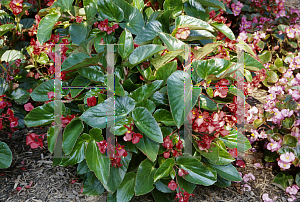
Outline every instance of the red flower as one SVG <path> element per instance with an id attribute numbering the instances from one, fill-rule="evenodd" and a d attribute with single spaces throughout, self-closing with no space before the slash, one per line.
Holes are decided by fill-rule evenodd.
<path id="1" fill-rule="evenodd" d="M 32 134 L 28 134 L 28 136 L 26 138 L 26 143 L 28 146 L 29 144 L 31 148 L 34 149 L 38 148 L 40 146 L 42 149 L 43 147 L 43 140 L 45 135 L 37 135 L 34 133 L 30 133 Z"/>
<path id="2" fill-rule="evenodd" d="M 10 1 L 9 5 L 12 10 L 13 14 L 16 15 L 20 14 L 22 11 L 22 6 L 23 0 L 14 0 Z"/>
<path id="3" fill-rule="evenodd" d="M 83 17 L 77 16 L 76 17 L 76 21 L 77 23 L 81 23 L 83 19 Z"/>
<path id="4" fill-rule="evenodd" d="M 87 98 L 87 104 L 89 107 L 94 106 L 97 104 L 97 101 L 95 96 L 94 96 Z"/>
<path id="5" fill-rule="evenodd" d="M 16 190 L 18 191 L 22 190 L 22 187 L 17 187 Z"/>
<path id="6" fill-rule="evenodd" d="M 12 128 L 18 126 L 18 122 L 19 118 L 11 116 L 11 117 L 8 118 L 10 122 L 10 127 Z"/>
<path id="7" fill-rule="evenodd" d="M 68 125 L 72 120 L 73 119 L 77 117 L 74 115 L 68 115 L 65 117 L 62 116 L 61 119 L 62 123 L 62 127 L 66 127 L 66 125 Z"/>
<path id="8" fill-rule="evenodd" d="M 132 142 L 133 144 L 137 144 L 140 140 L 140 138 L 144 137 L 139 133 L 134 133 L 133 135 Z"/>
<path id="9" fill-rule="evenodd" d="M 190 34 L 190 29 L 187 27 L 183 28 L 179 28 L 176 34 L 175 35 L 176 38 L 179 39 L 187 39 L 187 38 Z"/>
<path id="10" fill-rule="evenodd" d="M 47 94 L 50 101 L 53 97 L 54 99 L 54 92 L 48 92 Z"/>
<path id="11" fill-rule="evenodd" d="M 99 149 L 102 154 L 104 154 L 106 150 L 107 146 L 107 144 L 106 140 L 102 140 L 104 141 L 96 142 Z"/>
<path id="12" fill-rule="evenodd" d="M 30 110 L 34 109 L 34 106 L 30 103 L 28 103 L 24 105 L 24 109 L 27 111 L 32 111 Z"/>
<path id="13" fill-rule="evenodd" d="M 245 166 L 245 162 L 242 160 L 237 160 L 236 163 L 236 165 L 242 168 L 246 167 Z"/>
<path id="14" fill-rule="evenodd" d="M 176 182 L 173 180 L 172 180 L 168 183 L 168 187 L 172 190 L 174 190 L 172 191 L 176 190 L 177 186 Z"/>
<path id="15" fill-rule="evenodd" d="M 4 99 L 0 97 L 0 109 L 2 109 L 6 107 L 6 103 Z"/>

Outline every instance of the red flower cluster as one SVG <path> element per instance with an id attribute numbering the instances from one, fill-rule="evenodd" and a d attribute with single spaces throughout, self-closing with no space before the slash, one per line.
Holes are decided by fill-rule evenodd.
<path id="1" fill-rule="evenodd" d="M 62 114 L 61 121 L 62 123 L 62 127 L 66 127 L 66 125 L 68 125 L 72 120 L 73 119 L 77 117 L 74 115 L 68 115 L 65 117 L 64 118 Z"/>
<path id="2" fill-rule="evenodd" d="M 179 201 L 180 202 L 187 202 L 189 201 L 189 197 L 191 196 L 195 197 L 195 196 L 194 194 L 190 194 L 182 188 L 179 190 L 181 192 L 177 193 L 175 199 L 177 199 L 178 197 Z"/>
<path id="3" fill-rule="evenodd" d="M 97 104 L 97 101 L 95 96 L 94 96 L 87 98 L 87 104 L 89 107 L 94 106 Z"/>
<path id="4" fill-rule="evenodd" d="M 176 146 L 176 149 L 173 149 L 173 145 L 174 147 L 172 140 L 171 141 L 170 136 L 166 136 L 163 140 L 163 142 L 162 146 L 166 148 L 167 149 L 164 153 L 164 155 L 163 153 L 164 158 L 168 158 L 170 157 L 170 153 L 171 151 L 174 157 L 179 157 L 177 156 L 182 155 L 182 151 L 181 151 L 183 147 L 182 141 L 179 139 L 175 146 Z M 175 136 L 172 138 L 173 139 Z"/>
<path id="5" fill-rule="evenodd" d="M 115 147 L 115 149 L 111 143 L 110 145 L 111 139 L 110 137 L 109 139 L 108 144 L 106 140 L 105 140 L 98 142 L 96 142 L 99 149 L 102 154 L 104 154 L 106 150 L 107 149 L 109 156 L 109 157 L 111 161 L 111 165 L 117 168 L 122 166 L 124 165 L 120 163 L 121 161 L 121 157 L 126 157 L 128 154 L 126 150 L 124 149 L 124 145 L 120 145 L 118 142 Z"/>
<path id="6" fill-rule="evenodd" d="M 221 96 L 219 97 L 223 98 L 227 97 L 227 94 L 228 90 L 227 85 L 229 85 L 229 81 L 226 79 L 221 79 L 220 81 L 216 83 L 216 89 L 214 91 L 214 97 Z"/>
<path id="7" fill-rule="evenodd" d="M 45 136 L 45 134 L 39 135 L 34 134 L 36 133 L 30 133 L 32 134 L 28 134 L 26 138 L 26 143 L 28 146 L 29 144 L 31 148 L 34 149 L 38 148 L 40 146 L 42 149 L 43 147 L 43 140 Z"/>
<path id="8" fill-rule="evenodd" d="M 137 143 L 141 140 L 139 139 L 144 137 L 139 133 L 137 133 L 133 132 L 132 124 L 133 125 L 131 122 L 130 126 L 128 126 L 124 125 L 124 128 L 125 126 L 128 130 L 123 138 L 124 141 L 132 141 L 133 144 L 137 144 Z"/>
<path id="9" fill-rule="evenodd" d="M 33 36 L 37 34 L 38 23 L 39 24 L 41 20 L 41 17 L 39 15 L 35 15 L 35 24 L 33 24 L 33 25 L 28 32 L 29 37 L 30 36 Z"/>
<path id="10" fill-rule="evenodd" d="M 9 5 L 14 15 L 17 15 L 21 13 L 22 11 L 22 6 L 23 0 L 13 0 L 11 1 L 10 1 Z"/>
<path id="11" fill-rule="evenodd" d="M 107 32 L 107 34 L 111 34 L 111 33 L 116 31 L 114 30 L 119 28 L 119 25 L 118 24 L 114 24 L 112 27 L 108 26 L 108 19 L 103 20 L 105 21 L 100 21 L 100 23 L 98 22 L 94 23 L 94 26 L 98 26 L 98 27 L 100 30 L 101 31 Z"/>

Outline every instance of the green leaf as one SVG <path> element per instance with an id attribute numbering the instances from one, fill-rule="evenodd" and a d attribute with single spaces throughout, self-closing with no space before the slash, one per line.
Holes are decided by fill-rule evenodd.
<path id="1" fill-rule="evenodd" d="M 172 202 L 174 201 L 175 193 L 167 193 L 169 194 L 163 193 L 161 192 L 156 189 L 155 188 L 152 192 L 153 197 L 155 200 L 155 202 Z"/>
<path id="2" fill-rule="evenodd" d="M 218 110 L 217 106 L 218 105 L 214 102 L 208 97 L 202 94 L 200 96 L 200 107 L 204 109 L 211 110 L 209 111 L 214 111 Z"/>
<path id="3" fill-rule="evenodd" d="M 131 53 L 132 53 L 134 48 L 132 34 L 125 28 L 121 35 L 119 39 L 119 43 L 117 44 L 121 44 L 118 47 L 118 52 L 121 56 L 124 61 Z"/>
<path id="4" fill-rule="evenodd" d="M 262 52 L 259 56 L 260 59 L 263 64 L 270 62 L 272 58 L 272 53 L 269 51 L 266 50 Z"/>
<path id="5" fill-rule="evenodd" d="M 88 168 L 85 158 L 84 160 L 79 163 L 77 167 L 77 174 L 80 175 L 85 174 L 89 172 L 90 172 L 89 166 Z"/>
<path id="6" fill-rule="evenodd" d="M 131 117 L 127 117 L 117 122 L 112 126 L 110 130 L 114 135 L 119 136 L 123 135 L 129 130 L 123 125 L 129 126 L 131 122 L 132 124 L 133 119 Z"/>
<path id="7" fill-rule="evenodd" d="M 160 122 L 167 126 L 176 126 L 176 125 L 173 119 L 171 112 L 164 109 L 158 109 L 158 111 L 157 109 L 153 115 L 156 121 L 159 122 Z"/>
<path id="8" fill-rule="evenodd" d="M 15 90 L 10 94 L 12 95 L 8 96 L 9 98 L 13 99 L 19 104 L 23 104 L 27 103 L 28 99 L 29 101 L 30 96 L 29 92 L 28 92 L 25 90 L 21 88 L 19 88 Z"/>
<path id="9" fill-rule="evenodd" d="M 37 38 L 41 45 L 42 45 L 49 40 L 51 36 L 52 30 L 56 22 L 59 20 L 60 16 L 59 14 L 55 13 L 51 14 L 48 14 L 44 17 L 41 20 L 38 26 L 37 34 Z M 62 1 L 64 0 L 60 0 Z"/>
<path id="10" fill-rule="evenodd" d="M 140 44 L 147 41 L 154 39 L 157 35 L 158 37 L 158 32 L 162 32 L 162 25 L 159 21 L 155 20 L 151 20 L 153 21 L 148 22 L 143 28 L 139 34 L 134 38 L 135 43 Z"/>
<path id="11" fill-rule="evenodd" d="M 246 51 L 246 52 L 250 54 L 254 57 L 256 57 L 256 54 L 255 54 L 250 46 L 242 40 L 241 39 L 237 40 L 239 41 L 239 45 L 238 43 L 236 46 L 241 48 Z M 265 42 L 259 41 L 263 43 Z"/>
<path id="12" fill-rule="evenodd" d="M 113 92 L 117 95 L 124 97 L 125 97 L 125 92 L 122 85 L 121 85 L 119 81 L 121 80 L 116 76 L 113 74 L 109 74 L 107 77 L 108 81 L 111 77 L 112 79 L 113 80 L 112 76 L 113 78 L 114 76 L 115 82 L 114 80 L 114 85 L 108 85 L 108 88 L 106 90 Z M 105 77 L 105 75 L 102 76 Z"/>
<path id="13" fill-rule="evenodd" d="M 142 0 L 133 0 L 133 6 L 138 9 L 138 10 L 142 12 L 142 11 L 144 7 L 144 1 Z"/>
<path id="14" fill-rule="evenodd" d="M 14 24 L 4 24 L 0 26 L 0 37 L 7 33 L 9 31 L 10 31 L 16 27 Z"/>
<path id="15" fill-rule="evenodd" d="M 243 180 L 236 169 L 233 165 L 229 163 L 230 164 L 225 165 L 221 165 L 209 164 L 216 170 L 218 174 L 219 175 L 223 178 L 230 181 L 239 181 Z"/>
<path id="16" fill-rule="evenodd" d="M 289 134 L 285 134 L 287 135 L 284 135 L 282 145 L 285 145 L 291 147 L 297 147 L 298 143 L 298 139 L 296 137 Z"/>
<path id="17" fill-rule="evenodd" d="M 156 160 L 158 153 L 159 147 L 159 143 L 156 142 L 152 140 L 146 136 L 144 135 L 136 145 L 140 151 L 146 155 L 150 160 L 154 162 Z"/>
<path id="18" fill-rule="evenodd" d="M 184 156 L 181 156 L 177 157 L 176 161 L 179 167 L 187 171 L 189 174 L 185 176 L 185 179 L 190 182 L 196 184 L 200 184 L 206 186 L 208 186 L 213 184 L 217 181 L 216 180 L 212 172 L 206 167 L 197 159 L 189 154 L 184 154 Z"/>
<path id="19" fill-rule="evenodd" d="M 231 29 L 226 25 L 222 23 L 214 22 L 210 24 L 212 25 L 218 30 L 221 32 L 227 37 L 231 40 L 235 40 L 235 36 Z"/>
<path id="20" fill-rule="evenodd" d="M 132 114 L 134 121 L 136 127 L 143 133 L 151 139 L 159 143 L 163 143 L 163 137 L 160 128 L 154 118 L 151 114 L 146 108 L 142 107 L 138 107 L 133 110 Z"/>
<path id="21" fill-rule="evenodd" d="M 87 164 L 91 171 L 93 171 L 98 179 L 103 183 L 101 184 L 107 184 L 110 171 L 110 161 L 109 157 L 104 154 L 103 154 L 100 152 L 95 140 L 91 140 L 88 145 L 86 151 L 86 158 Z"/>
<path id="22" fill-rule="evenodd" d="M 51 102 L 38 107 L 37 107 L 33 109 L 25 116 L 24 120 L 27 127 L 35 127 L 37 126 L 49 124 L 53 122 L 54 120 L 54 102 Z M 63 103 L 62 104 L 62 114 L 64 113 L 65 109 L 65 107 Z"/>
<path id="23" fill-rule="evenodd" d="M 47 64 L 49 61 L 49 59 L 47 55 L 43 52 L 42 51 L 36 61 L 37 62 L 41 64 Z"/>
<path id="24" fill-rule="evenodd" d="M 239 132 L 235 133 L 237 132 L 235 130 L 231 130 L 233 131 L 230 131 L 230 134 L 224 137 L 220 136 L 219 139 L 223 141 L 228 148 L 232 149 L 237 148 L 238 151 L 240 152 L 244 152 L 252 148 L 250 143 L 248 139 L 242 134 Z"/>
<path id="25" fill-rule="evenodd" d="M 116 201 L 129 202 L 134 195 L 134 191 L 135 183 L 136 174 L 132 172 L 130 172 L 126 174 L 124 178 L 117 191 Z"/>
<path id="26" fill-rule="evenodd" d="M 286 189 L 289 185 L 288 180 L 293 179 L 293 176 L 291 175 L 287 175 L 283 172 L 279 172 L 281 173 L 277 174 L 273 181 L 274 184 L 275 182 L 277 186 L 284 190 L 286 190 Z"/>
<path id="27" fill-rule="evenodd" d="M 167 64 L 176 57 L 184 52 L 184 50 L 179 50 L 175 51 L 171 51 L 167 52 L 162 56 L 160 56 L 154 59 L 152 58 L 150 59 L 151 63 L 155 68 L 156 69 L 158 69 Z M 176 62 L 176 69 L 177 67 L 177 61 L 174 60 L 173 62 Z"/>
<path id="28" fill-rule="evenodd" d="M 263 64 L 258 61 L 248 54 L 246 52 L 244 55 L 245 68 L 249 70 L 256 71 L 258 71 L 264 68 Z"/>
<path id="29" fill-rule="evenodd" d="M 128 153 L 128 155 L 124 158 L 122 158 L 120 163 L 124 165 L 118 168 L 114 167 L 111 167 L 110 174 L 107 185 L 105 185 L 106 190 L 110 192 L 114 192 L 118 189 L 124 178 L 130 162 L 132 157 L 130 153 Z"/>
<path id="30" fill-rule="evenodd" d="M 71 97 L 73 98 L 80 94 L 84 89 L 84 88 L 88 86 L 91 82 L 89 79 L 85 78 L 80 75 L 78 75 L 73 81 L 71 85 L 71 86 L 76 87 L 83 87 L 81 88 L 74 88 L 70 89 Z"/>
<path id="31" fill-rule="evenodd" d="M 69 31 L 71 39 L 73 43 L 78 45 L 83 41 L 85 40 L 88 34 L 87 23 L 85 22 L 78 24 L 73 24 L 69 27 Z"/>
<path id="32" fill-rule="evenodd" d="M 55 134 L 55 126 L 53 126 L 49 128 L 47 132 L 48 149 L 51 152 L 49 153 L 53 153 L 56 143 L 58 135 L 58 131 L 59 133 L 58 129 Z"/>
<path id="33" fill-rule="evenodd" d="M 165 47 L 160 45 L 150 44 L 151 45 L 146 45 L 137 47 L 132 53 L 129 57 L 129 62 L 134 65 L 138 64 L 148 59 L 154 55 L 154 54 L 159 52 L 165 49 Z"/>
<path id="34" fill-rule="evenodd" d="M 300 186 L 300 173 L 297 173 L 295 179 L 296 184 L 299 186 Z"/>
<path id="35" fill-rule="evenodd" d="M 209 14 L 205 13 L 205 10 L 201 4 L 196 0 L 189 0 L 184 3 L 184 10 L 187 15 L 204 20 L 209 17 Z"/>
<path id="36" fill-rule="evenodd" d="M 156 171 L 154 177 L 154 182 L 155 182 L 162 178 L 169 176 L 170 173 L 173 169 L 173 165 L 174 167 L 175 163 L 174 159 L 168 158 L 170 159 L 166 159 L 160 166 Z"/>
<path id="37" fill-rule="evenodd" d="M 126 22 L 119 24 L 121 28 L 125 29 L 126 28 L 133 34 L 137 36 L 144 26 L 144 21 L 143 16 L 139 11 L 138 9 L 132 6 L 124 0 L 112 0 L 112 2 L 119 6 L 123 11 L 124 13 L 124 21 Z"/>
<path id="38" fill-rule="evenodd" d="M 102 128 L 111 127 L 111 126 L 106 124 L 107 120 L 106 120 L 108 116 L 114 116 L 114 118 L 115 122 L 116 122 L 124 118 L 133 110 L 135 106 L 135 101 L 131 98 L 126 96 L 125 98 L 120 96 L 115 96 L 115 106 L 114 115 L 113 112 L 107 112 L 106 105 L 106 101 L 107 102 L 110 103 L 114 103 L 113 97 L 112 97 L 101 103 L 95 106 L 90 108 L 83 113 L 80 117 L 80 119 L 84 121 L 89 125 L 93 127 Z"/>
<path id="39" fill-rule="evenodd" d="M 231 65 L 231 64 L 228 60 L 216 58 L 217 59 L 203 60 L 198 60 L 193 62 L 192 64 L 192 68 L 196 70 L 199 77 L 206 80 L 210 78 L 212 80 L 221 76 Z"/>
<path id="40" fill-rule="evenodd" d="M 177 67 L 177 61 L 173 61 L 171 62 L 166 64 L 161 67 L 157 70 L 155 75 L 157 80 L 162 80 L 166 81 L 169 77 L 170 75 L 176 71 Z"/>
<path id="41" fill-rule="evenodd" d="M 5 51 L 1 57 L 1 61 L 4 62 L 11 62 L 18 59 L 23 59 L 25 58 L 23 54 L 19 51 L 15 50 L 9 50 Z"/>
<path id="42" fill-rule="evenodd" d="M 214 39 L 215 37 L 211 32 L 204 30 L 191 30 L 189 35 L 187 39 L 183 39 L 183 41 L 192 41 L 201 40 Z"/>
<path id="43" fill-rule="evenodd" d="M 0 78 L 0 95 L 6 94 L 4 93 L 8 90 L 9 86 L 5 79 L 4 78 Z"/>
<path id="44" fill-rule="evenodd" d="M 223 188 L 231 186 L 231 181 L 227 180 L 223 178 L 218 175 L 217 178 L 217 182 L 214 184 L 216 185 Z"/>
<path id="45" fill-rule="evenodd" d="M 98 0 L 98 6 L 100 17 L 103 19 L 108 19 L 108 21 L 112 21 L 121 22 L 124 18 L 124 14 L 122 9 L 118 6 L 117 5 L 119 4 L 115 4 L 110 1 L 112 0 Z"/>
<path id="46" fill-rule="evenodd" d="M 198 150 L 198 146 L 196 145 L 194 145 L 196 149 L 196 151 L 197 149 L 199 153 L 200 151 L 200 154 L 209 160 L 213 163 L 215 164 L 218 161 L 219 157 L 219 148 L 216 144 L 212 144 L 208 150 L 208 152 L 200 150 Z"/>
<path id="47" fill-rule="evenodd" d="M 75 0 L 56 0 L 51 7 L 53 8 L 54 7 L 60 7 L 61 9 L 60 11 L 62 12 L 71 11 L 73 2 Z"/>
<path id="48" fill-rule="evenodd" d="M 190 182 L 184 179 L 184 178 L 177 175 L 178 185 L 179 183 L 180 188 L 182 188 L 190 194 L 192 194 L 192 193 L 194 190 L 196 186 L 196 184 Z"/>
<path id="49" fill-rule="evenodd" d="M 173 10 L 173 14 L 172 12 L 173 19 L 174 18 L 182 13 L 183 7 L 183 5 L 182 0 L 165 0 L 163 6 L 164 10 Z"/>
<path id="50" fill-rule="evenodd" d="M 1 141 L 0 142 L 0 168 L 2 169 L 7 168 L 11 165 L 12 159 L 12 153 L 10 149 L 7 144 Z"/>
<path id="51" fill-rule="evenodd" d="M 211 32 L 213 32 L 215 31 L 213 27 L 206 22 L 202 20 L 189 16 L 185 15 L 180 15 L 182 16 L 177 17 L 175 21 L 175 26 L 179 28 L 187 27 L 191 30 L 207 30 Z"/>
<path id="52" fill-rule="evenodd" d="M 146 84 L 137 89 L 131 93 L 131 97 L 137 102 L 141 101 L 145 99 L 147 99 L 156 91 L 160 88 L 163 82 L 162 80 L 157 80 L 149 84 Z"/>
<path id="53" fill-rule="evenodd" d="M 293 127 L 295 120 L 294 116 L 290 117 L 286 117 L 282 120 L 281 121 L 282 126 L 288 129 L 291 129 Z"/>
<path id="54" fill-rule="evenodd" d="M 83 184 L 83 190 L 82 194 L 84 194 L 88 196 L 92 196 L 101 195 L 104 191 L 105 190 L 101 182 L 101 181 L 98 180 L 94 173 L 90 171 L 90 172 L 86 174 L 87 178 L 84 180 Z"/>
<path id="55" fill-rule="evenodd" d="M 185 81 L 187 84 L 188 80 L 188 75 L 186 72 L 180 71 L 176 71 L 168 78 L 167 83 L 167 88 L 170 106 L 172 115 L 177 127 L 180 128 L 180 127 L 183 123 L 185 118 L 189 114 L 185 114 L 185 109 L 184 102 L 185 98 L 191 97 L 191 86 L 188 86 L 188 84 L 185 88 L 184 85 Z M 197 99 L 195 101 L 194 97 L 199 97 L 200 91 L 199 94 L 195 96 L 193 96 L 193 102 L 192 108 L 194 106 Z M 194 95 L 194 91 L 199 91 L 196 88 L 195 90 L 192 91 Z"/>
<path id="56" fill-rule="evenodd" d="M 75 144 L 77 139 L 81 133 L 83 129 L 83 125 L 82 121 L 78 118 L 74 118 L 66 127 L 63 134 L 63 149 L 66 155 L 68 155 L 72 150 Z"/>
<path id="57" fill-rule="evenodd" d="M 154 185 L 154 177 L 156 170 L 154 167 L 154 164 L 149 159 L 145 159 L 144 162 L 143 160 L 139 166 L 136 177 L 134 190 L 136 195 L 142 195 L 152 191 L 154 188 L 153 183 Z"/>
<path id="58" fill-rule="evenodd" d="M 91 57 L 85 54 L 80 52 L 81 53 L 77 53 L 73 54 L 67 58 L 66 58 L 62 64 L 61 69 L 61 71 L 68 71 L 78 68 L 78 65 L 76 68 L 72 68 L 76 65 L 82 62 L 87 58 L 89 58 Z"/>
<path id="59" fill-rule="evenodd" d="M 79 69 L 78 70 L 79 74 L 86 78 L 87 78 L 93 81 L 102 82 L 104 83 L 105 81 L 106 76 L 103 72 L 102 68 L 99 66 L 89 66 L 87 67 L 83 67 Z"/>
<path id="60" fill-rule="evenodd" d="M 86 138 L 89 138 L 89 135 L 85 134 L 84 134 L 78 138 L 76 142 L 76 140 L 75 138 L 76 143 L 75 143 L 73 148 L 69 155 L 65 158 L 64 157 L 60 163 L 61 167 L 62 166 L 74 165 L 77 164 L 85 159 L 85 151 L 88 143 L 86 142 Z"/>
<path id="61" fill-rule="evenodd" d="M 162 32 L 158 32 L 158 34 L 160 38 L 168 48 L 169 51 L 174 51 L 182 49 L 185 49 L 185 43 L 169 34 L 166 34 Z"/>
<path id="62" fill-rule="evenodd" d="M 193 52 L 195 56 L 195 60 L 197 60 L 201 59 L 206 56 L 212 52 L 221 45 L 218 43 L 209 43 L 199 49 L 197 50 L 193 50 Z"/>
<path id="63" fill-rule="evenodd" d="M 136 107 L 143 107 L 147 109 L 151 114 L 155 111 L 156 106 L 154 102 L 148 99 L 145 99 L 141 101 L 136 104 Z"/>
<path id="64" fill-rule="evenodd" d="M 224 5 L 221 1 L 217 0 L 197 0 L 201 5 L 211 7 L 223 9 L 224 11 L 226 10 Z"/>

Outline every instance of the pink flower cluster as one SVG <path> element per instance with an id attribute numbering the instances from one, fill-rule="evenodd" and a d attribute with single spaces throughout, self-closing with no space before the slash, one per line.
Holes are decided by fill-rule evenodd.
<path id="1" fill-rule="evenodd" d="M 273 152 L 279 150 L 281 147 L 282 140 L 281 140 L 278 142 L 276 142 L 273 138 L 272 140 L 271 138 L 270 143 L 267 144 L 267 149 L 272 151 Z"/>
<path id="2" fill-rule="evenodd" d="M 285 0 L 276 0 L 276 4 L 278 4 L 276 10 L 275 8 L 276 18 L 282 17 L 285 17 L 286 16 L 285 5 L 284 7 Z"/>
<path id="3" fill-rule="evenodd" d="M 288 152 L 284 154 L 281 154 L 280 159 L 278 162 L 279 167 L 285 170 L 290 168 L 290 167 L 292 163 L 295 159 L 295 156 L 293 152 Z"/>
<path id="4" fill-rule="evenodd" d="M 243 4 L 239 1 L 237 1 L 237 4 L 233 3 L 232 2 L 231 6 L 233 13 L 234 16 L 238 16 L 240 13 L 243 6 Z"/>
<path id="5" fill-rule="evenodd" d="M 288 38 L 295 38 L 297 35 L 299 38 L 300 34 L 300 25 L 292 25 L 290 26 L 285 29 L 285 33 L 286 33 Z"/>
<path id="6" fill-rule="evenodd" d="M 300 189 L 298 185 L 293 185 L 286 188 L 286 192 L 288 195 L 289 193 L 291 198 L 288 198 L 288 201 L 295 201 L 296 199 L 297 198 L 293 195 L 296 195 L 299 189 Z"/>
<path id="7" fill-rule="evenodd" d="M 272 198 L 274 199 L 269 198 L 269 194 L 267 193 L 266 193 L 262 195 L 262 198 L 264 202 L 273 202 L 273 200 L 274 200 L 278 197 L 276 196 Z"/>

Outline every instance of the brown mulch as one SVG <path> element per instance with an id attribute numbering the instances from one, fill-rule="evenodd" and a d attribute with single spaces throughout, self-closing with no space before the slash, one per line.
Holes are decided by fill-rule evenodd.
<path id="1" fill-rule="evenodd" d="M 45 134 L 48 128 L 26 128 L 14 133 L 11 139 L 4 132 L 0 130 L 0 140 L 7 143 L 11 149 L 13 154 L 13 161 L 10 168 L 2 169 L 0 173 L 5 175 L 0 176 L 0 202 L 69 202 L 73 201 L 106 202 L 107 192 L 100 196 L 86 196 L 80 193 L 80 190 L 83 186 L 82 181 L 76 174 L 76 166 L 61 167 L 59 166 L 52 167 L 52 157 L 47 147 L 35 149 L 31 149 L 26 143 L 26 138 L 27 134 L 33 132 L 37 134 Z M 197 186 L 193 193 L 196 196 L 189 198 L 191 202 L 246 202 L 255 202 L 262 201 L 261 197 L 263 193 L 269 193 L 270 198 L 279 197 L 273 202 L 286 202 L 289 196 L 283 191 L 271 184 L 278 171 L 271 168 L 255 169 L 253 166 L 254 163 L 261 163 L 263 166 L 263 151 L 261 144 L 254 144 L 258 151 L 254 153 L 248 150 L 247 155 L 244 159 L 246 163 L 246 168 L 237 168 L 243 175 L 252 172 L 256 177 L 255 181 L 247 182 L 253 189 L 248 192 L 241 191 L 241 184 L 245 184 L 245 182 L 239 183 L 232 183 L 231 187 L 221 188 L 214 186 Z M 254 93 L 253 98 L 247 99 L 248 104 L 261 108 L 266 101 L 266 97 L 267 93 L 265 89 L 257 89 Z M 143 196 L 134 197 L 130 202 L 153 202 L 154 200 L 151 194 L 147 194 Z M 246 125 L 246 132 L 253 128 L 249 125 Z M 32 181 L 32 188 L 24 188 Z M 296 201 L 300 202 L 300 192 L 299 192 Z M 15 187 L 22 187 L 22 191 L 17 191 Z M 71 181 L 75 179 L 79 180 L 72 184 Z M 24 161 L 24 166 L 20 163 Z M 25 170 L 21 169 L 25 166 Z M 45 137 L 45 144 L 47 143 Z"/>

